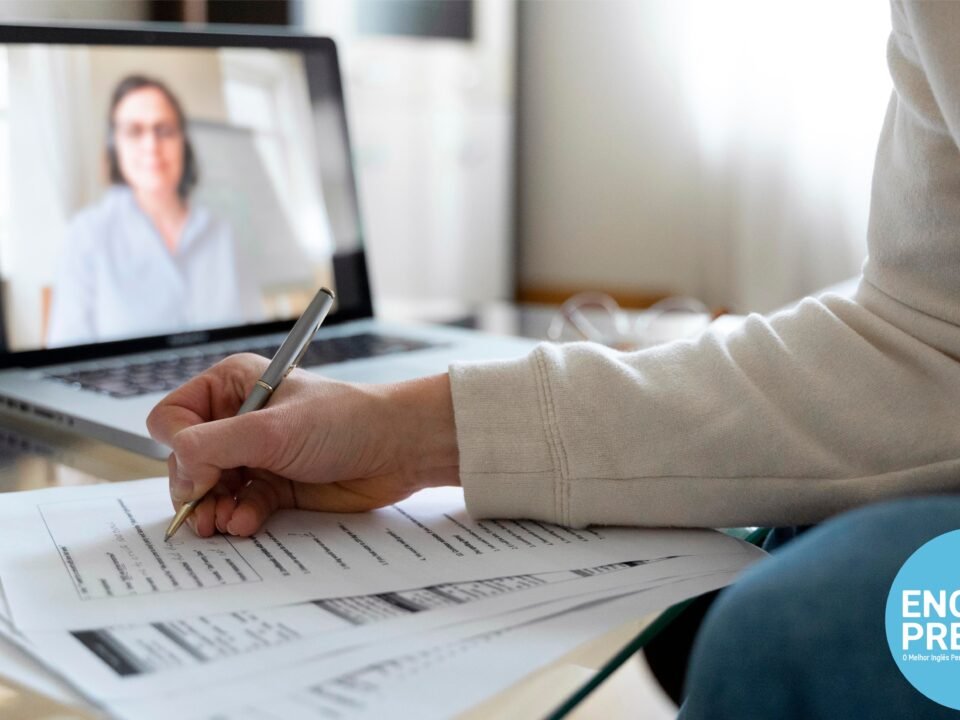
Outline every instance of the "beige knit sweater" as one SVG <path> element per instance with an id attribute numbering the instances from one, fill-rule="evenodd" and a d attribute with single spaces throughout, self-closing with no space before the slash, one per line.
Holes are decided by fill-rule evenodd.
<path id="1" fill-rule="evenodd" d="M 814 522 L 858 504 L 899 495 L 960 490 L 960 1 L 894 2 L 888 60 L 895 87 L 880 140 L 874 174 L 869 232 L 869 259 L 854 300 L 829 295 L 803 300 L 795 308 L 768 318 L 752 315 L 732 337 L 713 334 L 637 353 L 622 354 L 589 344 L 543 345 L 521 361 L 454 365 L 451 375 L 463 483 L 469 511 L 475 516 L 527 517 L 573 525 L 604 524 L 711 526 L 778 525 Z"/>

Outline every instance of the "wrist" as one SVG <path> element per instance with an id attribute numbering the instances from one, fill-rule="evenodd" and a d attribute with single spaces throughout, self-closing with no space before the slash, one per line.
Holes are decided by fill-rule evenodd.
<path id="1" fill-rule="evenodd" d="M 392 406 L 398 411 L 395 420 L 402 429 L 401 435 L 403 439 L 400 453 L 405 470 L 415 485 L 421 488 L 441 486 L 459 485 L 459 454 L 451 389 L 448 374 L 443 374 L 405 382 L 391 387 L 389 394 Z"/>

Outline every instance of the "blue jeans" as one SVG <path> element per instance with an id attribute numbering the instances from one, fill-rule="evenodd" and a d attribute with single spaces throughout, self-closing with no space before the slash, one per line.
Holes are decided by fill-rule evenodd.
<path id="1" fill-rule="evenodd" d="M 708 612 L 696 638 L 686 680 L 686 697 L 680 716 L 683 720 L 723 720 L 727 718 L 776 718 L 780 719 L 863 718 L 959 719 L 960 713 L 929 700 L 910 685 L 895 664 L 886 641 L 884 614 L 889 587 L 904 561 L 930 538 L 960 528 L 960 497 L 942 496 L 892 501 L 849 512 L 802 534 L 743 575 L 734 585 L 722 592 Z"/>

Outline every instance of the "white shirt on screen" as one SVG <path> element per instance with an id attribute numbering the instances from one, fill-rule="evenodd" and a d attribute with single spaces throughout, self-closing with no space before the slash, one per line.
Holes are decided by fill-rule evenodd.
<path id="1" fill-rule="evenodd" d="M 49 346 L 62 346 L 236 325 L 261 319 L 262 312 L 256 288 L 242 278 L 231 227 L 201 206 L 192 203 L 175 253 L 169 251 L 152 223 L 137 204 L 129 187 L 113 186 L 98 203 L 79 212 L 70 224 L 54 290 L 47 342 Z"/>

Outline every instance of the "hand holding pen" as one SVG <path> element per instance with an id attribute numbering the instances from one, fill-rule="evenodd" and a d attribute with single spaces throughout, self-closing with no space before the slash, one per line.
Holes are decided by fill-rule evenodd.
<path id="1" fill-rule="evenodd" d="M 283 341 L 261 377 L 256 382 L 237 412 L 237 416 L 263 408 L 284 379 L 298 365 L 333 303 L 334 293 L 326 288 L 321 288 L 307 307 Z M 164 540 L 169 540 L 207 495 L 206 494 L 183 504 L 177 512 L 166 530 Z"/>
<path id="2" fill-rule="evenodd" d="M 218 532 L 238 536 L 254 535 L 277 509 L 288 508 L 334 512 L 359 512 L 390 505 L 425 487 L 459 484 L 459 457 L 449 380 L 446 374 L 399 383 L 379 385 L 337 382 L 313 373 L 295 373 L 286 378 L 262 410 L 237 415 L 257 381 L 264 379 L 267 359 L 250 353 L 229 357 L 186 383 L 162 400 L 151 413 L 147 424 L 153 437 L 171 447 L 170 487 L 175 509 L 197 499 L 190 523 L 198 536 L 207 537 Z"/>

